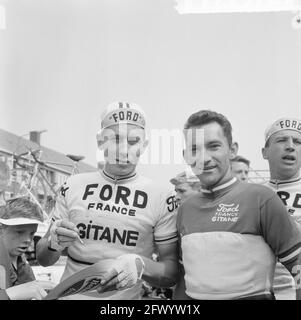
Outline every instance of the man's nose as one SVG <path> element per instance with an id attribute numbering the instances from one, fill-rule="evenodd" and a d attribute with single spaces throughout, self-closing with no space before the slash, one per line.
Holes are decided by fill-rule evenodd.
<path id="1" fill-rule="evenodd" d="M 28 243 L 28 244 L 32 242 L 33 238 L 29 233 L 28 235 L 24 235 L 23 240 L 23 242 Z"/>
<path id="2" fill-rule="evenodd" d="M 128 153 L 128 145 L 126 141 L 121 141 L 123 142 L 120 142 L 118 147 L 118 151 L 120 155 L 127 155 Z"/>
<path id="3" fill-rule="evenodd" d="M 241 177 L 242 181 L 243 181 L 247 180 L 248 176 L 247 173 L 243 172 Z"/>
<path id="4" fill-rule="evenodd" d="M 295 149 L 295 145 L 292 138 L 290 137 L 287 141 L 286 146 L 286 150 L 294 151 Z"/>

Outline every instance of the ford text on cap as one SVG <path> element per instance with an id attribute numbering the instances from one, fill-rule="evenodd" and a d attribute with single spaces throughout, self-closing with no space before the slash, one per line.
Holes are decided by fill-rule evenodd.
<path id="1" fill-rule="evenodd" d="M 116 124 L 123 123 L 133 124 L 142 127 L 140 128 L 145 128 L 145 115 L 143 110 L 138 105 L 134 103 L 122 102 L 114 102 L 108 106 L 101 116 L 101 130 Z"/>
<path id="2" fill-rule="evenodd" d="M 298 132 L 301 133 L 301 120 L 294 118 L 281 118 L 276 121 L 271 125 L 269 126 L 265 132 L 265 141 L 266 141 L 275 133 L 279 131 L 286 130 L 293 130 Z"/>

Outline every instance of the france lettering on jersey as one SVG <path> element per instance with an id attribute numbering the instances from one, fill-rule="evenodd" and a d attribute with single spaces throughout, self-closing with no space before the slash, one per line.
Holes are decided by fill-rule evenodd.
<path id="1" fill-rule="evenodd" d="M 301 176 L 299 178 L 287 181 L 280 181 L 272 180 L 265 184 L 270 188 L 276 192 L 284 204 L 287 208 L 287 212 L 301 225 Z M 289 300 L 296 299 L 295 286 L 295 282 L 293 278 L 286 268 L 282 264 L 278 262 L 276 266 L 274 280 L 274 292 L 277 299 Z"/>
<path id="2" fill-rule="evenodd" d="M 301 235 L 295 223 L 287 214 L 286 209 L 277 195 L 266 187 L 259 185 L 239 182 L 234 180 L 207 193 L 203 192 L 199 195 L 193 196 L 178 208 L 177 226 L 181 241 L 182 261 L 185 272 L 186 295 L 195 299 L 236 299 L 246 297 L 271 295 L 276 257 L 283 263 L 290 261 L 298 256 L 301 245 Z"/>
<path id="3" fill-rule="evenodd" d="M 133 253 L 151 258 L 155 245 L 176 242 L 177 240 L 175 207 L 176 203 L 172 191 L 164 191 L 149 179 L 136 174 L 124 179 L 115 180 L 104 172 L 93 172 L 72 176 L 61 189 L 54 216 L 55 219 L 67 219 L 75 224 L 79 230 L 80 237 L 83 241 L 84 245 L 77 241 L 68 248 L 68 258 L 62 280 L 85 267 L 98 261 L 114 259 L 122 254 Z M 139 293 L 140 285 L 130 289 L 116 292 L 112 299 L 130 299 Z"/>

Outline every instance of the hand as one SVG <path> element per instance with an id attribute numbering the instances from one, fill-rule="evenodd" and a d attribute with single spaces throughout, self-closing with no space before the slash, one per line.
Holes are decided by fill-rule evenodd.
<path id="1" fill-rule="evenodd" d="M 10 299 L 11 300 L 31 300 L 29 299 L 39 300 L 43 299 L 47 294 L 46 290 L 50 290 L 55 287 L 55 284 L 51 282 L 47 281 L 40 281 L 37 280 L 29 282 L 23 284 L 17 285 L 6 289 L 6 292 Z"/>
<path id="2" fill-rule="evenodd" d="M 50 229 L 49 244 L 50 248 L 54 249 L 58 251 L 61 251 L 68 247 L 72 245 L 75 240 L 78 239 L 79 235 L 79 231 L 74 223 L 71 222 L 67 220 L 55 220 Z"/>
<path id="3" fill-rule="evenodd" d="M 126 254 L 119 256 L 113 264 L 111 268 L 104 274 L 104 278 L 101 282 L 101 286 L 96 290 L 100 293 L 105 291 L 117 289 L 117 290 L 121 290 L 132 287 L 137 283 L 138 279 L 141 279 L 142 275 L 144 271 L 145 264 L 143 260 L 139 255 L 133 254 Z"/>

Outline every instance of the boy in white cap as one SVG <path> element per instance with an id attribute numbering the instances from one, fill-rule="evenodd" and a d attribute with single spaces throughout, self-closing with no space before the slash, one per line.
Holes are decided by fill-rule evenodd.
<path id="1" fill-rule="evenodd" d="M 47 295 L 46 290 L 52 289 L 54 285 L 50 282 L 42 281 L 35 281 L 35 277 L 32 270 L 25 257 L 25 253 L 32 241 L 38 225 L 43 220 L 43 216 L 38 206 L 25 198 L 18 198 L 13 200 L 9 200 L 5 206 L 1 208 L 0 221 L 0 300 L 18 300 L 41 299 Z"/>
<path id="2" fill-rule="evenodd" d="M 265 133 L 265 146 L 262 150 L 262 154 L 264 159 L 268 160 L 270 171 L 270 180 L 266 185 L 276 192 L 287 208 L 288 214 L 294 217 L 299 224 L 301 224 L 301 177 L 300 173 L 301 163 L 301 120 L 293 118 L 281 118 L 268 127 Z M 274 290 L 276 298 L 285 300 L 290 299 L 296 299 L 294 286 L 294 280 L 291 275 L 281 263 L 277 263 L 274 280 Z"/>
<path id="3" fill-rule="evenodd" d="M 172 191 L 162 190 L 161 186 L 138 174 L 136 168 L 140 156 L 148 144 L 145 135 L 145 116 L 140 107 L 132 103 L 118 102 L 109 105 L 101 117 L 101 126 L 97 138 L 98 146 L 104 154 L 105 162 L 103 170 L 99 172 L 81 174 L 71 177 L 63 187 L 56 208 L 54 216 L 56 221 L 52 225 L 48 234 L 38 243 L 37 254 L 38 261 L 43 265 L 50 265 L 56 262 L 64 248 L 68 248 L 68 257 L 66 267 L 62 278 L 63 280 L 78 271 L 100 260 L 109 266 L 101 287 L 95 292 L 85 295 L 71 295 L 70 299 L 139 299 L 141 295 L 141 287 L 142 279 L 154 286 L 161 287 L 169 287 L 175 284 L 177 273 L 177 237 L 175 216 L 173 212 L 175 208 L 175 201 Z M 155 250 L 159 253 L 160 261 L 156 262 L 151 259 L 152 254 Z"/>

